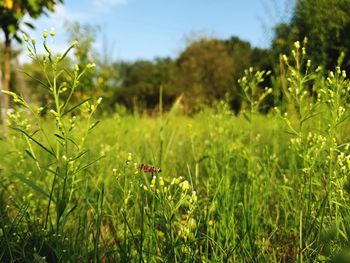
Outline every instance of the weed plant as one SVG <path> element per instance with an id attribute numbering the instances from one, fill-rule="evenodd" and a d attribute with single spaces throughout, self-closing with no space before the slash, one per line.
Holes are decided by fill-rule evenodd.
<path id="1" fill-rule="evenodd" d="M 70 101 L 75 91 L 79 89 L 79 81 L 92 65 L 85 69 L 73 69 L 61 68 L 61 63 L 74 44 L 61 56 L 54 55 L 46 44 L 48 33 L 44 33 L 45 54 L 41 60 L 46 79 L 38 80 L 51 98 L 45 110 L 49 112 L 45 117 L 40 116 L 41 109 L 27 103 L 18 94 L 8 93 L 18 106 L 9 117 L 10 130 L 0 141 L 0 152 L 3 158 L 0 164 L 1 189 L 0 216 L 0 260 L 6 262 L 79 262 L 83 261 L 104 262 L 313 262 L 321 261 L 348 262 L 350 250 L 349 235 L 350 149 L 349 138 L 349 101 L 350 83 L 341 67 L 341 59 L 333 72 L 326 73 L 307 59 L 306 49 L 297 41 L 290 57 L 282 55 L 283 74 L 273 78 L 286 85 L 266 88 L 260 86 L 271 73 L 248 68 L 239 82 L 244 100 L 242 114 L 235 116 L 224 101 L 191 117 L 181 114 L 181 97 L 167 114 L 162 111 L 162 99 L 160 94 L 160 115 L 155 118 L 117 113 L 98 124 L 93 116 L 101 100 Z M 283 103 L 267 114 L 261 114 L 263 101 L 274 94 L 280 94 L 282 89 Z M 30 56 L 37 60 L 36 44 L 25 36 Z M 160 167 L 162 171 L 141 169 L 142 163 Z"/>

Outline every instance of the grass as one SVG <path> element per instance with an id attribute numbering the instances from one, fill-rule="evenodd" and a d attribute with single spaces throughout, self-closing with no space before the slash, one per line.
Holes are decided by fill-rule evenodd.
<path id="1" fill-rule="evenodd" d="M 269 74 L 248 69 L 240 82 L 246 99 L 240 116 L 235 116 L 224 102 L 219 102 L 215 109 L 206 109 L 191 118 L 182 114 L 179 100 L 168 113 L 160 112 L 158 117 L 118 114 L 102 118 L 98 125 L 94 114 L 99 101 L 90 101 L 68 107 L 70 95 L 64 97 L 55 81 L 46 80 L 48 92 L 53 98 L 52 114 L 39 118 L 36 107 L 28 104 L 15 94 L 10 94 L 22 107 L 9 117 L 11 129 L 0 139 L 0 151 L 2 158 L 0 165 L 1 192 L 0 211 L 0 260 L 6 262 L 79 262 L 84 261 L 101 262 L 305 262 L 322 261 L 347 262 L 349 258 L 349 179 L 350 169 L 348 104 L 349 82 L 339 67 L 325 78 L 305 58 L 305 51 L 297 42 L 291 58 L 284 57 L 286 74 L 281 76 L 289 84 L 284 90 L 286 99 L 282 106 L 264 115 L 259 113 L 263 100 L 278 88 L 262 90 L 258 87 Z M 45 69 L 57 76 L 61 59 L 52 56 Z M 162 168 L 162 172 L 146 172 L 139 169 L 142 162 Z M 84 70 L 76 69 L 72 73 L 74 83 Z"/>

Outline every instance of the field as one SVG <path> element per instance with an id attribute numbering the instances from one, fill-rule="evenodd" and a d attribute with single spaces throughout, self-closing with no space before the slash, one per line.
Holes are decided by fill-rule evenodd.
<path id="1" fill-rule="evenodd" d="M 43 117 L 36 105 L 29 105 L 17 95 L 8 93 L 20 107 L 9 116 L 9 128 L 5 129 L 0 141 L 0 176 L 1 180 L 0 219 L 0 261 L 56 262 L 82 262 L 86 261 L 121 262 L 306 262 L 322 261 L 348 262 L 350 228 L 349 181 L 350 172 L 349 82 L 341 68 L 323 76 L 306 61 L 297 43 L 293 61 L 285 58 L 287 89 L 279 86 L 263 90 L 258 86 L 268 74 L 249 69 L 240 82 L 245 99 L 243 110 L 237 117 L 224 101 L 211 108 L 207 108 L 189 117 L 182 113 L 181 98 L 177 100 L 169 111 L 163 113 L 161 97 L 159 110 L 156 116 L 129 114 L 122 111 L 106 116 L 97 110 L 101 100 L 97 99 L 70 106 L 69 97 L 60 96 L 60 86 L 56 85 L 56 77 L 59 71 L 53 66 L 53 80 L 48 88 L 54 102 L 51 110 Z M 260 104 L 277 89 L 284 90 L 286 99 L 284 103 L 264 114 L 260 112 Z"/>

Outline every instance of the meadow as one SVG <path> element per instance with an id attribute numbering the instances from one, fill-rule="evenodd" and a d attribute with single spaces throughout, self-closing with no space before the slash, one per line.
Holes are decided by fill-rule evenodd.
<path id="1" fill-rule="evenodd" d="M 49 49 L 43 62 L 43 70 L 50 72 L 46 80 L 40 80 L 53 101 L 46 115 L 39 114 L 43 109 L 27 104 L 19 95 L 7 92 L 18 106 L 9 116 L 8 128 L 4 128 L 0 142 L 0 179 L 1 185 L 0 212 L 0 262 L 240 262 L 310 262 L 321 261 L 348 262 L 350 253 L 349 204 L 350 146 L 349 99 L 350 83 L 340 65 L 332 72 L 325 72 L 307 60 L 306 49 L 296 42 L 292 54 L 283 58 L 285 72 L 279 77 L 280 81 L 271 88 L 261 89 L 261 84 L 271 73 L 248 68 L 240 82 L 244 104 L 240 114 L 235 115 L 224 100 L 191 116 L 184 115 L 180 97 L 169 111 L 163 111 L 161 95 L 157 115 L 131 114 L 120 111 L 106 116 L 97 109 L 104 100 L 97 98 L 72 104 L 71 96 L 78 88 L 79 80 L 87 69 L 75 68 L 71 74 L 72 82 L 68 85 L 60 85 L 60 63 L 66 56 L 54 56 Z M 271 94 L 283 93 L 283 101 L 267 113 L 261 113 L 261 105 Z M 32 47 L 32 58 L 36 58 L 35 48 Z M 142 164 L 155 166 L 147 170 Z"/>

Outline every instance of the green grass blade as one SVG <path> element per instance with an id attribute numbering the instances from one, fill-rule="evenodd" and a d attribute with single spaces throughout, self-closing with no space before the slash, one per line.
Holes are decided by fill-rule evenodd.
<path id="1" fill-rule="evenodd" d="M 38 193 L 48 198 L 50 197 L 49 194 L 44 191 L 41 187 L 36 184 L 31 180 L 21 175 L 16 175 L 16 177 L 22 181 L 24 183 L 29 186 Z"/>

